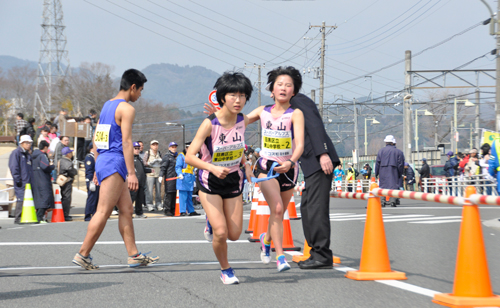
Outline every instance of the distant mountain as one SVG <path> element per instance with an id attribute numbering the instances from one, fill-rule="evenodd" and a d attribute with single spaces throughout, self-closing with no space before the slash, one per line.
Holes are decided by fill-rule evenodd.
<path id="1" fill-rule="evenodd" d="M 143 96 L 144 98 L 153 99 L 166 104 L 175 104 L 184 110 L 199 111 L 201 105 L 208 101 L 208 96 L 220 74 L 200 66 L 181 66 L 170 64 L 161 63 L 151 65 L 142 70 L 148 79 Z"/>
<path id="2" fill-rule="evenodd" d="M 38 63 L 34 61 L 20 59 L 15 57 L 9 56 L 4 56 L 0 55 L 0 68 L 4 71 L 6 71 L 14 67 L 19 66 L 24 66 L 28 65 L 31 68 L 36 69 L 38 65 Z"/>

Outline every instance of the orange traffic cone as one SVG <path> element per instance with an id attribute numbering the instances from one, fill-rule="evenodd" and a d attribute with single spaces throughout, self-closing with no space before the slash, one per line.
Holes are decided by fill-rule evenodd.
<path id="1" fill-rule="evenodd" d="M 59 189 L 56 189 L 55 194 L 55 207 L 53 211 L 52 212 L 52 217 L 51 222 L 54 223 L 65 222 L 64 214 L 62 206 L 61 197 Z"/>
<path id="2" fill-rule="evenodd" d="M 433 302 L 442 305 L 450 307 L 479 307 L 492 306 L 496 307 L 500 306 L 500 296 L 493 294 L 489 273 L 480 217 L 478 206 L 475 204 L 463 206 L 462 219 L 458 248 L 453 293 L 442 293 L 434 295 Z M 475 187 L 471 186 L 466 188 L 466 199 L 477 192 Z"/>
<path id="3" fill-rule="evenodd" d="M 356 193 L 361 193 L 363 192 L 362 189 L 361 183 L 359 179 L 357 183 L 357 188 Z"/>
<path id="4" fill-rule="evenodd" d="M 292 220 L 299 220 L 302 218 L 297 216 L 296 206 L 293 194 L 291 198 L 291 199 L 288 205 L 287 210 L 289 214 L 289 218 Z"/>
<path id="5" fill-rule="evenodd" d="M 405 273 L 391 270 L 389 257 L 383 220 L 380 198 L 371 196 L 368 200 L 366 220 L 364 234 L 360 266 L 359 271 L 348 271 L 345 277 L 356 280 L 398 280 L 407 279 Z M 369 189 L 372 190 L 378 187 L 374 182 Z"/>
<path id="6" fill-rule="evenodd" d="M 270 209 L 265 199 L 262 195 L 258 202 L 258 206 L 256 212 L 256 217 L 252 236 L 247 239 L 251 242 L 260 242 L 259 236 L 263 233 L 267 232 L 270 214 Z"/>
<path id="7" fill-rule="evenodd" d="M 370 185 L 372 183 L 375 183 L 375 177 L 372 177 L 370 181 Z"/>
<path id="8" fill-rule="evenodd" d="M 336 191 L 338 192 L 342 192 L 342 182 L 343 181 L 339 180 L 337 181 L 336 182 Z"/>
<path id="9" fill-rule="evenodd" d="M 254 227 L 256 216 L 256 211 L 258 206 L 259 194 L 262 194 L 259 188 L 258 183 L 255 183 L 254 189 L 253 192 L 252 203 L 250 217 L 248 228 L 245 232 L 246 233 L 252 233 L 254 229 Z"/>
<path id="10" fill-rule="evenodd" d="M 299 247 L 295 247 L 293 241 L 292 233 L 290 224 L 290 220 L 288 212 L 288 210 L 286 210 L 284 215 L 283 224 L 283 231 L 282 246 L 283 250 L 288 251 L 299 251 L 302 249 Z M 271 241 L 271 247 L 274 252 L 275 250 L 273 241 Z"/>
<path id="11" fill-rule="evenodd" d="M 307 260 L 310 256 L 310 252 L 311 248 L 308 244 L 306 240 L 304 243 L 304 251 L 303 255 L 295 255 L 292 257 L 292 261 L 298 263 L 298 262 Z M 335 256 L 333 256 L 333 263 L 335 263 L 340 264 L 341 262 L 340 258 Z"/>
<path id="12" fill-rule="evenodd" d="M 177 189 L 176 199 L 175 210 L 175 215 L 173 216 L 180 216 L 180 211 L 179 196 L 179 192 Z"/>

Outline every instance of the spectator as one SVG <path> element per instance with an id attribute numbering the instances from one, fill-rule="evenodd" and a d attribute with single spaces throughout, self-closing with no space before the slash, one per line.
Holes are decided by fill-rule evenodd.
<path id="1" fill-rule="evenodd" d="M 56 166 L 59 160 L 62 156 L 62 149 L 65 147 L 69 147 L 69 137 L 65 136 L 61 136 L 63 137 L 60 137 L 60 142 L 56 145 L 54 153 L 54 163 Z"/>
<path id="2" fill-rule="evenodd" d="M 35 138 L 32 140 L 38 140 L 41 133 L 42 128 L 47 127 L 49 130 L 49 132 L 52 125 L 53 124 L 49 121 L 46 121 L 45 123 L 37 127 L 35 134 Z"/>
<path id="3" fill-rule="evenodd" d="M 16 143 L 20 144 L 19 143 L 20 138 L 22 129 L 28 125 L 28 124 L 25 119 L 24 121 L 24 117 L 23 113 L 18 113 L 16 119 Z"/>
<path id="4" fill-rule="evenodd" d="M 348 188 L 348 191 L 351 192 L 353 191 L 353 186 L 355 185 L 356 173 L 355 169 L 352 164 L 349 161 L 348 166 L 346 178 L 346 184 Z"/>
<path id="5" fill-rule="evenodd" d="M 89 116 L 91 120 L 91 135 L 93 136 L 95 132 L 95 128 L 97 124 L 98 120 L 97 113 L 94 109 L 90 109 L 89 114 Z"/>
<path id="6" fill-rule="evenodd" d="M 142 141 L 138 141 L 138 142 L 140 146 L 140 150 L 139 155 L 143 161 L 144 163 L 144 154 L 145 156 L 144 147 L 144 143 Z"/>
<path id="7" fill-rule="evenodd" d="M 138 179 L 139 187 L 137 191 L 130 191 L 132 202 L 133 204 L 135 201 L 135 218 L 147 218 L 147 216 L 143 214 L 143 206 L 145 203 L 145 193 L 144 195 L 145 190 L 144 188 L 146 184 L 147 180 L 146 174 L 151 172 L 151 169 L 145 167 L 142 160 L 139 155 L 140 147 L 139 142 L 133 142 L 134 152 L 134 164 L 136 175 Z"/>
<path id="8" fill-rule="evenodd" d="M 491 155 L 490 156 L 491 149 L 490 144 L 486 143 L 481 146 L 482 157 L 479 162 L 480 168 L 481 168 L 480 172 L 483 176 L 484 182 L 483 180 L 483 184 L 489 184 L 493 179 L 491 176 L 489 172 L 489 162 Z M 487 187 L 486 189 L 487 191 L 487 195 L 491 195 L 491 187 Z"/>
<path id="9" fill-rule="evenodd" d="M 468 177 L 471 177 L 476 175 L 479 174 L 480 170 L 479 165 L 479 161 L 477 155 L 475 156 L 472 155 L 472 152 L 467 163 L 464 168 L 464 175 Z M 470 183 L 472 184 L 470 185 L 474 185 L 474 181 Z"/>
<path id="10" fill-rule="evenodd" d="M 366 175 L 366 179 L 371 179 L 372 172 L 372 168 L 367 162 L 365 165 L 367 173 Z"/>
<path id="11" fill-rule="evenodd" d="M 445 164 L 444 166 L 445 176 L 448 177 L 453 177 L 455 174 L 455 166 L 459 165 L 458 164 L 458 159 L 454 156 L 452 151 L 449 151 L 447 154 L 448 159 Z"/>
<path id="12" fill-rule="evenodd" d="M 342 181 L 342 179 L 345 174 L 342 168 L 342 164 L 339 164 L 336 168 L 334 172 L 334 181 Z"/>
<path id="13" fill-rule="evenodd" d="M 58 116 L 57 115 L 52 123 L 60 126 L 60 122 L 61 123 L 65 121 L 66 121 L 67 110 L 63 108 L 64 109 L 61 109 Z"/>
<path id="14" fill-rule="evenodd" d="M 49 137 L 51 141 L 54 140 L 54 139 L 59 137 L 58 130 L 58 125 L 54 124 L 50 127 Z"/>
<path id="15" fill-rule="evenodd" d="M 492 177 L 497 180 L 497 192 L 500 192 L 500 184 L 499 186 L 500 178 L 500 172 L 498 172 L 498 171 L 500 167 L 500 154 L 497 150 L 499 139 L 495 139 L 492 144 L 490 150 L 490 157 L 489 162 L 488 171 L 491 176 Z"/>
<path id="16" fill-rule="evenodd" d="M 22 135 L 19 139 L 19 147 L 14 150 L 10 155 L 9 160 L 9 167 L 13 180 L 15 193 L 17 200 L 15 212 L 15 218 L 14 223 L 19 224 L 21 217 L 24 199 L 25 185 L 32 182 L 33 177 L 32 160 L 29 151 L 32 145 L 32 138 L 28 135 Z"/>
<path id="17" fill-rule="evenodd" d="M 415 173 L 412 167 L 406 162 L 404 164 L 404 173 L 403 177 L 406 183 L 406 190 L 413 191 L 414 191 L 415 175 Z"/>
<path id="18" fill-rule="evenodd" d="M 37 147 L 41 147 L 40 146 L 41 141 L 45 141 L 50 144 L 50 139 L 48 133 L 49 135 L 49 128 L 45 126 L 41 129 L 41 133 L 39 137 L 38 138 L 37 143 Z"/>
<path id="19" fill-rule="evenodd" d="M 78 172 L 73 166 L 72 160 L 73 156 L 73 151 L 69 147 L 65 147 L 61 150 L 62 156 L 58 161 L 58 175 L 63 175 L 68 178 L 68 182 L 61 187 L 61 193 L 62 201 L 61 199 L 64 215 L 66 221 L 72 221 L 72 217 L 69 215 L 71 206 L 72 196 L 72 185 L 74 178 Z"/>
<path id="20" fill-rule="evenodd" d="M 427 165 L 427 160 L 426 158 L 422 158 L 422 167 L 419 169 L 416 170 L 418 171 L 420 176 L 419 179 L 420 185 L 423 192 L 423 187 L 424 187 L 423 183 L 425 182 L 424 179 L 429 178 L 430 178 L 430 168 L 428 164 Z"/>
<path id="21" fill-rule="evenodd" d="M 156 140 L 152 140 L 150 144 L 150 150 L 147 151 L 144 156 L 144 163 L 146 167 L 152 168 L 152 172 L 147 174 L 147 186 L 146 203 L 149 211 L 154 211 L 156 207 L 156 209 L 160 211 L 164 209 L 161 204 L 161 183 L 158 182 L 158 178 L 160 173 L 160 168 L 162 159 L 160 150 L 158 151 L 159 146 L 159 142 Z M 155 201 L 153 204 L 153 191 L 155 191 L 154 197 Z"/>
<path id="22" fill-rule="evenodd" d="M 166 155 L 163 156 L 160 173 L 159 181 L 163 182 L 164 178 L 170 178 L 177 177 L 177 174 L 175 168 L 177 156 L 177 151 L 178 145 L 174 142 L 169 143 L 169 150 Z M 166 182 L 165 183 L 164 208 L 164 212 L 166 216 L 172 216 L 175 214 L 176 198 L 176 181 L 171 180 Z"/>
<path id="23" fill-rule="evenodd" d="M 49 143 L 43 139 L 37 148 L 33 153 L 32 157 L 33 161 L 33 179 L 32 183 L 33 191 L 33 197 L 36 210 L 37 218 L 40 223 L 44 223 L 48 222 L 44 218 L 48 209 L 54 209 L 54 198 L 51 180 L 51 172 L 54 170 L 55 166 L 50 164 L 47 154 L 49 150 Z"/>
<path id="24" fill-rule="evenodd" d="M 195 178 L 194 174 L 193 167 L 185 162 L 185 157 L 186 151 L 190 144 L 190 142 L 188 142 L 185 149 L 177 157 L 175 168 L 176 173 L 178 177 L 176 184 L 177 190 L 179 190 L 179 196 L 180 216 L 186 216 L 186 209 L 190 216 L 196 216 L 200 214 L 195 211 L 193 205 L 192 199 L 193 191 L 193 186 Z"/>
<path id="25" fill-rule="evenodd" d="M 389 189 L 400 189 L 400 179 L 402 178 L 404 169 L 404 154 L 394 146 L 394 137 L 391 135 L 387 135 L 384 140 L 386 146 L 379 150 L 376 160 L 375 171 L 375 176 L 379 178 L 380 188 Z M 395 198 L 390 198 L 389 202 L 391 206 L 396 207 L 396 202 Z M 385 206 L 385 202 L 383 202 L 383 206 Z M 383 200 L 385 200 L 384 196 Z"/>
<path id="26" fill-rule="evenodd" d="M 87 154 L 85 158 L 85 178 L 87 189 L 87 197 L 85 210 L 85 214 L 84 221 L 90 221 L 92 217 L 96 212 L 99 196 L 100 186 L 95 184 L 93 180 L 95 172 L 95 156 L 93 151 L 92 153 L 93 145 L 92 142 L 87 148 Z"/>
<path id="27" fill-rule="evenodd" d="M 20 135 L 28 135 L 33 139 L 35 135 L 35 128 L 34 130 L 35 119 L 33 118 L 29 118 L 27 124 L 28 122 L 28 125 L 24 127 L 21 131 Z"/>

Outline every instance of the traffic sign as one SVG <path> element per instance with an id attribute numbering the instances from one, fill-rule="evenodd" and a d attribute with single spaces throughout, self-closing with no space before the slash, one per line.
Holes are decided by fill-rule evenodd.
<path id="1" fill-rule="evenodd" d="M 222 109 L 221 108 L 217 100 L 216 92 L 218 91 L 214 90 L 212 91 L 211 91 L 208 97 L 208 101 L 218 110 Z"/>

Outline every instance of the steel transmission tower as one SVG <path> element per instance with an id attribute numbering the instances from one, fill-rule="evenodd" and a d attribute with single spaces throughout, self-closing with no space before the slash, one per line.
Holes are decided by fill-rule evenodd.
<path id="1" fill-rule="evenodd" d="M 34 116 L 37 112 L 37 107 L 40 115 L 47 117 L 47 113 L 51 113 L 52 109 L 52 98 L 53 86 L 59 82 L 67 75 L 69 68 L 69 63 L 68 52 L 65 50 L 67 41 L 64 31 L 65 27 L 63 21 L 63 13 L 61 0 L 43 0 L 42 32 L 41 39 L 40 56 L 38 64 L 38 75 L 36 89 L 34 108 Z"/>

